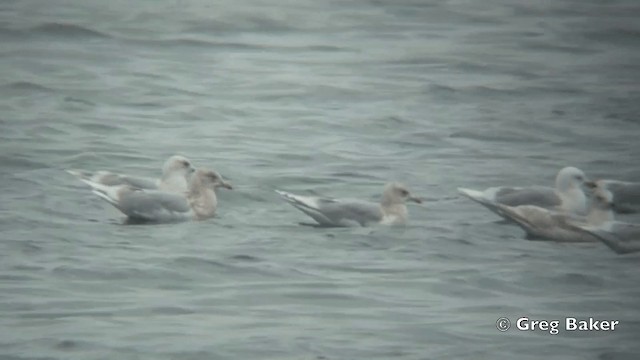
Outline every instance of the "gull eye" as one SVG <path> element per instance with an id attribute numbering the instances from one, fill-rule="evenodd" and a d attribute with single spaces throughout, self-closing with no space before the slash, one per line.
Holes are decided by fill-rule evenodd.
<path id="1" fill-rule="evenodd" d="M 218 176 L 216 174 L 212 173 L 208 176 L 213 180 L 217 180 L 218 178 Z"/>
<path id="2" fill-rule="evenodd" d="M 400 192 L 402 196 L 408 196 L 409 192 L 406 190 L 402 189 Z"/>
<path id="3" fill-rule="evenodd" d="M 182 164 L 186 167 L 190 167 L 190 163 L 188 161 L 184 160 L 183 162 L 182 160 Z"/>

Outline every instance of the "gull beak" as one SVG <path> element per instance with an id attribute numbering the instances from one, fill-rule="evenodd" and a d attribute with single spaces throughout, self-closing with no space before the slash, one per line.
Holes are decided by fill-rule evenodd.
<path id="1" fill-rule="evenodd" d="M 412 201 L 416 203 L 420 204 L 424 201 L 419 197 L 410 196 L 407 200 L 410 201 Z"/>
<path id="2" fill-rule="evenodd" d="M 223 180 L 221 186 L 227 189 L 232 190 L 233 190 L 233 187 L 231 183 L 224 181 Z"/>
<path id="3" fill-rule="evenodd" d="M 585 187 L 590 190 L 595 190 L 598 186 L 597 182 L 593 181 L 585 181 L 584 184 Z"/>

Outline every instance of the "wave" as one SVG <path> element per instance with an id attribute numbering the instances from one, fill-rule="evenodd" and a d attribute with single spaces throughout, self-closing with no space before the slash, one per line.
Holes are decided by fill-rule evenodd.
<path id="1" fill-rule="evenodd" d="M 225 21 L 219 20 L 215 21 L 207 20 L 203 21 L 195 20 L 185 30 L 189 32 L 216 35 L 223 33 L 253 32 L 270 33 L 277 33 L 301 30 L 293 24 L 286 24 L 278 20 L 255 16 L 239 16 L 230 21 Z"/>
<path id="2" fill-rule="evenodd" d="M 591 30 L 582 34 L 585 39 L 594 42 L 604 43 L 611 46 L 611 45 L 635 47 L 637 44 L 637 40 L 640 35 L 640 31 L 632 28 L 616 27 L 618 28 L 601 29 Z"/>
<path id="3" fill-rule="evenodd" d="M 102 32 L 79 25 L 64 23 L 47 23 L 28 28 L 14 28 L 0 27 L 0 38 L 11 40 L 24 40 L 25 38 L 38 37 L 53 37 L 79 39 L 79 38 L 94 39 L 100 39 L 111 38 L 111 36 Z"/>
<path id="4" fill-rule="evenodd" d="M 530 135 L 515 131 L 496 131 L 496 129 L 484 129 L 482 130 L 462 130 L 454 132 L 449 135 L 449 138 L 459 138 L 480 141 L 498 143 L 534 143 L 540 140 Z"/>
<path id="5" fill-rule="evenodd" d="M 130 39 L 128 40 L 139 45 L 143 45 L 165 47 L 179 47 L 202 48 L 209 48 L 213 47 L 220 48 L 244 50 L 247 49 L 261 49 L 265 47 L 263 45 L 249 44 L 230 42 L 219 42 L 188 38 L 174 38 L 170 39 Z"/>
<path id="6" fill-rule="evenodd" d="M 231 42 L 206 40 L 186 37 L 178 37 L 180 38 L 160 39 L 129 39 L 130 42 L 140 45 L 166 47 L 206 48 L 215 48 L 233 50 L 244 50 L 248 51 L 255 50 L 264 51 L 268 50 L 279 51 L 301 51 L 299 50 L 322 52 L 339 52 L 348 51 L 348 49 L 342 47 L 327 45 L 280 46 L 276 45 L 268 45 L 253 43 Z"/>
<path id="7" fill-rule="evenodd" d="M 18 82 L 13 82 L 2 85 L 1 87 L 7 89 L 16 91 L 45 92 L 52 92 L 56 90 L 39 84 L 26 81 L 16 81 Z"/>
<path id="8" fill-rule="evenodd" d="M 71 38 L 110 38 L 111 36 L 102 32 L 79 25 L 64 23 L 45 23 L 47 24 L 38 25 L 24 32 L 31 35 L 40 35 L 60 37 Z"/>
<path id="9" fill-rule="evenodd" d="M 0 37 L 5 38 L 19 38 L 23 36 L 23 32 L 18 30 L 6 28 L 0 28 Z"/>

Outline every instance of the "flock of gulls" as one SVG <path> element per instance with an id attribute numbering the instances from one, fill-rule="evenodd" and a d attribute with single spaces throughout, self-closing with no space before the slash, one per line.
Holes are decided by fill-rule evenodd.
<path id="1" fill-rule="evenodd" d="M 590 181 L 582 171 L 574 167 L 567 167 L 560 170 L 556 177 L 555 187 L 494 187 L 481 191 L 463 188 L 457 189 L 460 194 L 482 205 L 509 222 L 521 227 L 529 239 L 562 242 L 602 242 L 618 254 L 640 252 L 640 225 L 616 221 L 613 212 L 624 213 L 635 212 L 640 204 L 640 183 L 606 180 Z M 91 188 L 94 194 L 111 204 L 131 220 L 155 222 L 165 222 L 208 219 L 215 216 L 218 203 L 215 191 L 221 188 L 232 190 L 233 186 L 217 172 L 209 169 L 196 169 L 188 159 L 178 154 L 169 158 L 164 164 L 160 179 L 150 179 L 103 171 L 66 170 Z M 405 186 L 396 182 L 386 184 L 379 203 L 360 200 L 296 195 L 283 191 L 275 190 L 283 199 L 313 219 L 315 223 L 305 225 L 332 227 L 382 225 L 400 225 L 406 223 L 408 217 L 407 202 L 422 203 L 422 199 L 411 194 Z"/>

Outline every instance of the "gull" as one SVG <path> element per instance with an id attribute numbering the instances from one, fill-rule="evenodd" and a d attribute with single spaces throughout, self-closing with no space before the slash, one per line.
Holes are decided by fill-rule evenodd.
<path id="1" fill-rule="evenodd" d="M 588 234 L 596 238 L 602 242 L 612 250 L 618 254 L 624 254 L 640 252 L 640 225 L 636 224 L 621 222 L 613 220 L 612 214 L 610 220 L 597 224 L 585 224 L 577 223 L 573 224 L 575 228 Z M 611 213 L 618 205 L 614 202 L 615 196 L 602 183 L 600 186 L 594 191 L 593 204 L 603 209 L 608 209 Z"/>
<path id="2" fill-rule="evenodd" d="M 486 206 L 491 210 L 495 210 L 495 206 L 488 206 L 485 204 L 502 204 L 510 206 L 531 205 L 547 209 L 561 211 L 574 214 L 583 215 L 587 213 L 587 199 L 583 190 L 582 186 L 592 184 L 581 170 L 574 167 L 565 167 L 558 172 L 555 182 L 555 188 L 537 186 L 531 187 L 492 187 L 482 191 L 463 188 L 458 188 L 458 192 L 474 201 Z"/>
<path id="3" fill-rule="evenodd" d="M 216 189 L 223 187 L 232 190 L 232 185 L 224 180 L 221 175 L 212 170 L 200 169 L 195 171 L 188 184 L 188 190 L 184 193 L 178 193 L 160 190 L 139 189 L 127 184 L 119 185 L 106 185 L 85 179 L 80 179 L 90 186 L 95 194 L 115 207 L 130 219 L 155 222 L 164 222 L 207 219 L 215 216 L 217 205 Z"/>
<path id="4" fill-rule="evenodd" d="M 189 178 L 195 170 L 190 162 L 185 156 L 175 155 L 169 158 L 164 164 L 162 170 L 162 176 L 158 179 L 152 179 L 141 177 L 132 176 L 101 170 L 94 172 L 83 170 L 67 170 L 67 172 L 77 177 L 82 181 L 87 180 L 93 183 L 109 186 L 122 185 L 128 185 L 140 189 L 149 189 L 180 193 L 187 191 Z"/>
<path id="5" fill-rule="evenodd" d="M 615 206 L 615 213 L 634 213 L 640 211 L 640 183 L 614 180 L 608 179 L 601 179 L 596 181 L 595 180 L 596 186 L 601 187 L 611 192 Z"/>
<path id="6" fill-rule="evenodd" d="M 301 196 L 278 190 L 275 191 L 284 198 L 283 199 L 315 220 L 320 226 L 331 227 L 360 226 L 367 226 L 373 224 L 396 225 L 405 224 L 408 217 L 408 212 L 405 202 L 410 201 L 422 204 L 421 198 L 412 196 L 405 186 L 395 181 L 386 185 L 383 192 L 381 202 L 377 203 L 354 199 L 338 199 L 325 197 Z"/>
<path id="7" fill-rule="evenodd" d="M 505 219 L 517 225 L 525 231 L 527 240 L 545 240 L 559 242 L 598 242 L 597 238 L 588 232 L 578 230 L 575 226 L 600 226 L 605 223 L 613 220 L 613 213 L 612 208 L 601 201 L 592 201 L 587 215 L 583 216 L 561 211 L 552 210 L 534 205 L 511 206 L 493 202 L 482 200 L 484 205 Z M 602 189 L 595 188 L 592 196 L 596 199 L 607 196 Z"/>

